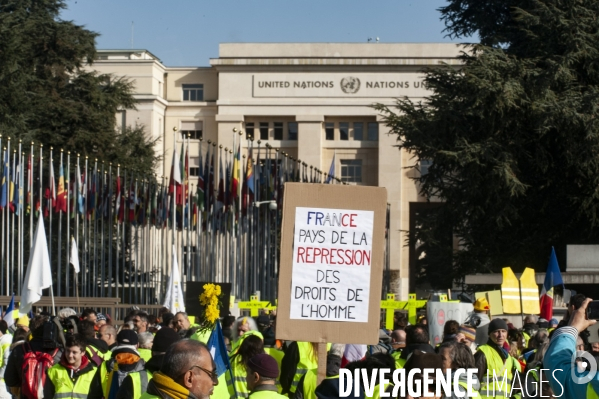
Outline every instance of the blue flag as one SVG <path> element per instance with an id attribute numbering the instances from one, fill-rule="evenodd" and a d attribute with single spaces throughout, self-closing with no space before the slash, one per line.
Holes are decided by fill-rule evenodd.
<path id="1" fill-rule="evenodd" d="M 219 377 L 228 370 L 231 370 L 231 367 L 220 323 L 217 319 L 216 325 L 210 336 L 210 337 L 207 343 L 208 350 L 209 350 L 214 360 L 216 367 L 216 372 Z"/>
<path id="2" fill-rule="evenodd" d="M 14 292 L 11 299 L 11 300 L 7 308 L 3 318 L 6 322 L 8 326 L 9 327 L 13 325 L 14 323 L 13 311 L 15 310 L 14 297 Z"/>
<path id="3" fill-rule="evenodd" d="M 325 184 L 330 184 L 332 181 L 335 175 L 335 158 L 336 154 L 335 153 L 332 161 Z"/>

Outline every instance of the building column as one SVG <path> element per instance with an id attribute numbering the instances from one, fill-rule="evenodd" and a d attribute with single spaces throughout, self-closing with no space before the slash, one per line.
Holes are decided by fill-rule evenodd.
<path id="1" fill-rule="evenodd" d="M 298 159 L 321 170 L 322 168 L 322 128 L 324 120 L 324 116 L 320 115 L 296 115 L 296 122 L 298 122 Z"/>
<path id="2" fill-rule="evenodd" d="M 409 248 L 406 244 L 407 235 L 401 230 L 408 230 L 409 224 L 409 204 L 402 195 L 406 185 L 411 184 L 407 180 L 406 171 L 402 169 L 403 152 L 397 148 L 397 136 L 390 133 L 390 128 L 385 125 L 381 116 L 376 116 L 379 123 L 379 136 L 378 157 L 379 161 L 378 174 L 378 186 L 387 188 L 387 201 L 390 206 L 390 218 L 389 235 L 390 247 L 391 291 L 397 295 L 401 300 L 407 300 L 409 292 Z"/>

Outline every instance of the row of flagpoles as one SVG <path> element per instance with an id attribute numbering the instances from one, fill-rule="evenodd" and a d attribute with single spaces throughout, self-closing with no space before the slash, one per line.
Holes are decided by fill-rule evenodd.
<path id="1" fill-rule="evenodd" d="M 189 159 L 191 142 L 187 137 L 175 148 L 168 178 L 122 168 L 66 152 L 19 144 L 11 150 L 11 139 L 0 140 L 2 160 L 0 192 L 0 295 L 21 294 L 24 266 L 33 245 L 35 217 L 42 215 L 46 227 L 48 255 L 52 268 L 54 294 L 58 296 L 97 296 L 120 297 L 124 303 L 158 303 L 164 294 L 164 276 L 169 273 L 173 245 L 182 266 L 182 280 L 233 282 L 234 295 L 245 298 L 259 290 L 266 299 L 276 299 L 279 230 L 284 182 L 325 183 L 341 183 L 335 175 L 334 160 L 327 174 L 276 149 L 247 140 L 246 155 L 242 156 L 241 135 L 234 132 L 234 149 L 228 149 L 211 142 L 199 141 L 199 167 L 191 169 Z M 77 274 L 69 266 L 73 253 L 77 254 L 82 273 Z M 195 185 L 190 183 L 191 172 L 198 179 Z"/>

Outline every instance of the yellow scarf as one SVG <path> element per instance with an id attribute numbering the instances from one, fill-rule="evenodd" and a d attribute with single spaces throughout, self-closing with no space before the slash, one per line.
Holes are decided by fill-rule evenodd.
<path id="1" fill-rule="evenodd" d="M 162 373 L 158 371 L 153 374 L 152 380 L 154 384 L 157 389 L 163 392 L 170 397 L 177 399 L 186 399 L 195 397 L 189 392 L 189 390 L 175 382 L 173 379 Z"/>

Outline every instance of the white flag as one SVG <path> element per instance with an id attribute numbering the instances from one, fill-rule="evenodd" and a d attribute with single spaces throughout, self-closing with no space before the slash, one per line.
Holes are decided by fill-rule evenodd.
<path id="1" fill-rule="evenodd" d="M 42 290 L 51 286 L 52 282 L 51 266 L 48 251 L 45 231 L 43 222 L 42 211 L 40 213 L 28 264 L 27 270 L 23 284 L 23 288 L 19 310 L 20 314 L 27 314 L 31 309 L 33 304 L 39 301 L 42 295 Z"/>
<path id="2" fill-rule="evenodd" d="M 70 263 L 73 267 L 75 271 L 75 273 L 79 273 L 80 272 L 80 268 L 78 254 L 78 249 L 77 244 L 74 237 L 72 235 L 71 246 Z"/>
<path id="3" fill-rule="evenodd" d="M 165 298 L 163 306 L 167 308 L 174 314 L 178 312 L 185 312 L 185 304 L 184 304 L 182 288 L 179 269 L 177 261 L 175 246 L 173 244 L 172 251 L 172 266 Z"/>
<path id="4" fill-rule="evenodd" d="M 176 144 L 175 142 L 175 146 L 173 158 L 173 178 L 176 183 L 181 184 L 182 184 L 182 179 L 180 165 L 179 155 L 177 152 Z M 182 146 L 182 151 L 183 149 L 183 144 Z"/>

